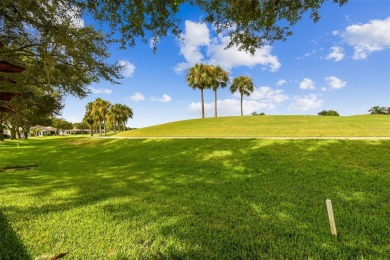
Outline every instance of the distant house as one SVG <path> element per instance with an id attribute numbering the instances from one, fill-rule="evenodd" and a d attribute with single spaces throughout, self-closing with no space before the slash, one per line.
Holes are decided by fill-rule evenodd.
<path id="1" fill-rule="evenodd" d="M 30 128 L 30 132 L 34 135 L 38 137 L 41 136 L 49 136 L 56 135 L 56 129 L 52 127 L 40 126 L 34 126 Z"/>
<path id="2" fill-rule="evenodd" d="M 74 129 L 70 129 L 60 130 L 60 135 L 64 135 L 81 134 L 87 134 L 91 131 L 88 129 L 82 129 L 72 128 Z"/>
<path id="3" fill-rule="evenodd" d="M 57 129 L 53 127 L 47 126 L 33 126 L 35 127 L 31 127 L 30 132 L 34 134 L 33 135 L 38 137 L 41 136 L 45 136 L 62 135 L 85 134 L 87 134 L 91 131 L 88 129 L 79 129 L 75 128 L 71 129 Z"/>

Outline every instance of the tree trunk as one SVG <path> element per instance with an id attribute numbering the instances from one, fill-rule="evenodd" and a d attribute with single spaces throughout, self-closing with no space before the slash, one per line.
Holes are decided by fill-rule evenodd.
<path id="1" fill-rule="evenodd" d="M 201 88 L 201 98 L 202 112 L 202 118 L 205 118 L 204 107 L 204 99 L 203 88 Z"/>
<path id="2" fill-rule="evenodd" d="M 23 131 L 24 135 L 24 139 L 28 139 L 28 136 L 29 130 L 25 129 Z"/>
<path id="3" fill-rule="evenodd" d="M 11 140 L 15 140 L 16 138 L 16 129 L 13 127 L 8 129 L 10 129 L 10 138 Z"/>
<path id="4" fill-rule="evenodd" d="M 243 116 L 243 94 L 241 94 L 241 116 Z"/>
<path id="5" fill-rule="evenodd" d="M 215 96 L 214 94 L 215 98 L 215 117 L 217 117 L 217 89 L 214 89 L 214 92 Z"/>
<path id="6" fill-rule="evenodd" d="M 28 126 L 22 126 L 22 130 L 24 139 L 28 139 L 28 134 L 30 130 L 30 127 Z"/>
<path id="7" fill-rule="evenodd" d="M 0 115 L 0 141 L 4 141 L 4 132 L 2 131 L 4 131 L 2 118 Z"/>
<path id="8" fill-rule="evenodd" d="M 103 121 L 99 120 L 99 134 L 101 137 L 102 133 L 102 122 Z"/>
<path id="9" fill-rule="evenodd" d="M 90 127 L 90 134 L 92 138 L 93 135 L 93 124 L 91 124 Z"/>
<path id="10" fill-rule="evenodd" d="M 22 139 L 21 136 L 19 128 L 17 128 L 16 131 L 17 135 L 19 139 Z"/>

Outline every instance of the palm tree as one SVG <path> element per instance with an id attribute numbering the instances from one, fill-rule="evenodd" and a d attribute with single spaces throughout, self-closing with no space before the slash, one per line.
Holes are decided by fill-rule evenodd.
<path id="1" fill-rule="evenodd" d="M 110 122 L 114 129 L 115 134 L 116 132 L 116 126 L 119 125 L 119 120 L 121 109 L 121 104 L 115 104 L 109 108 L 107 115 L 108 122 Z"/>
<path id="2" fill-rule="evenodd" d="M 100 98 L 97 98 L 93 103 L 93 108 L 94 114 L 96 114 L 98 115 L 99 127 L 99 133 L 101 136 L 102 132 L 102 125 L 103 123 L 104 131 L 105 135 L 106 133 L 106 124 L 107 114 L 108 110 L 111 105 L 112 104 L 108 101 L 104 100 Z"/>
<path id="3" fill-rule="evenodd" d="M 125 105 L 121 105 L 120 113 L 119 120 L 120 118 L 119 124 L 123 126 L 123 130 L 125 130 L 125 126 L 129 118 L 133 118 L 133 112 L 131 108 Z"/>
<path id="4" fill-rule="evenodd" d="M 125 126 L 128 120 L 128 119 L 133 117 L 133 112 L 131 108 L 125 105 L 121 104 L 114 104 L 114 105 L 110 107 L 107 113 L 107 118 L 108 120 L 112 125 L 116 133 L 117 126 L 119 131 L 124 130 L 125 130 Z"/>
<path id="5" fill-rule="evenodd" d="M 85 109 L 86 107 L 85 117 L 84 115 L 83 121 L 87 123 L 90 127 L 90 133 L 92 137 L 93 135 L 93 126 L 96 121 L 97 123 L 98 116 L 93 109 L 93 102 L 88 102 L 86 106 Z"/>
<path id="6" fill-rule="evenodd" d="M 212 78 L 211 71 L 207 65 L 203 64 L 196 64 L 191 68 L 189 69 L 186 78 L 186 80 L 191 88 L 195 90 L 196 89 L 200 89 L 201 91 L 202 116 L 203 119 L 205 117 L 204 108 L 204 97 L 203 90 L 211 87 L 212 83 Z"/>
<path id="7" fill-rule="evenodd" d="M 241 96 L 241 116 L 243 116 L 243 96 L 250 96 L 250 95 L 254 90 L 254 85 L 252 79 L 248 77 L 244 76 L 240 76 L 235 78 L 234 78 L 233 82 L 230 88 L 231 93 L 239 92 Z"/>
<path id="8" fill-rule="evenodd" d="M 219 66 L 219 65 L 215 67 L 213 66 L 209 66 L 210 69 L 212 74 L 213 80 L 212 88 L 213 88 L 214 93 L 215 105 L 214 107 L 215 117 L 217 117 L 217 90 L 219 87 L 224 88 L 226 87 L 229 81 L 229 77 L 227 72 L 225 71 Z"/>

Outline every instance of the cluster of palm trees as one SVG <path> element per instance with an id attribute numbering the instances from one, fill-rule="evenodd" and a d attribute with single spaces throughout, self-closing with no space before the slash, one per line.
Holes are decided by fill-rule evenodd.
<path id="1" fill-rule="evenodd" d="M 193 89 L 200 89 L 201 93 L 202 117 L 203 119 L 205 117 L 204 108 L 204 89 L 213 89 L 214 93 L 214 116 L 217 117 L 217 90 L 219 87 L 224 88 L 229 84 L 229 77 L 228 73 L 219 66 L 207 65 L 201 63 L 197 63 L 187 71 L 186 80 L 189 86 Z M 252 79 L 248 77 L 244 76 L 240 76 L 233 79 L 230 89 L 231 93 L 239 92 L 241 96 L 241 117 L 243 114 L 243 96 L 249 96 L 254 90 L 254 85 Z"/>
<path id="2" fill-rule="evenodd" d="M 83 120 L 86 123 L 90 126 L 91 134 L 93 136 L 93 127 L 95 126 L 99 131 L 99 135 L 102 135 L 102 127 L 105 135 L 106 132 L 106 126 L 109 125 L 114 131 L 114 132 L 118 131 L 125 130 L 125 126 L 129 118 L 133 118 L 133 112 L 131 108 L 125 105 L 121 104 L 116 104 L 112 105 L 109 101 L 98 98 L 93 102 L 89 102 L 86 106 L 86 111 Z"/>

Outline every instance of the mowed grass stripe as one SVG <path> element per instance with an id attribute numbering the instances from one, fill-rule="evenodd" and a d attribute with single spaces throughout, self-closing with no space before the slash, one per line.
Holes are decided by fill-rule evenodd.
<path id="1" fill-rule="evenodd" d="M 188 120 L 175 122 L 128 131 L 117 134 L 117 136 L 128 137 L 390 137 L 390 116 L 378 115 L 363 115 L 361 116 L 335 117 L 329 116 L 263 116 L 225 117 L 198 119 Z"/>
<path id="2" fill-rule="evenodd" d="M 262 258 L 271 259 L 361 259 L 390 259 L 390 188 L 390 141 L 304 140 L 243 140 L 203 139 L 135 140 L 74 138 L 58 139 L 38 139 L 27 141 L 10 141 L 0 144 L 0 167 L 35 164 L 40 166 L 28 171 L 9 171 L 0 173 L 0 249 L 2 259 L 33 259 L 38 256 L 69 252 L 69 259 L 102 259 L 177 258 L 200 259 Z M 333 238 L 330 233 L 325 202 L 327 198 L 332 199 L 339 237 Z"/>

